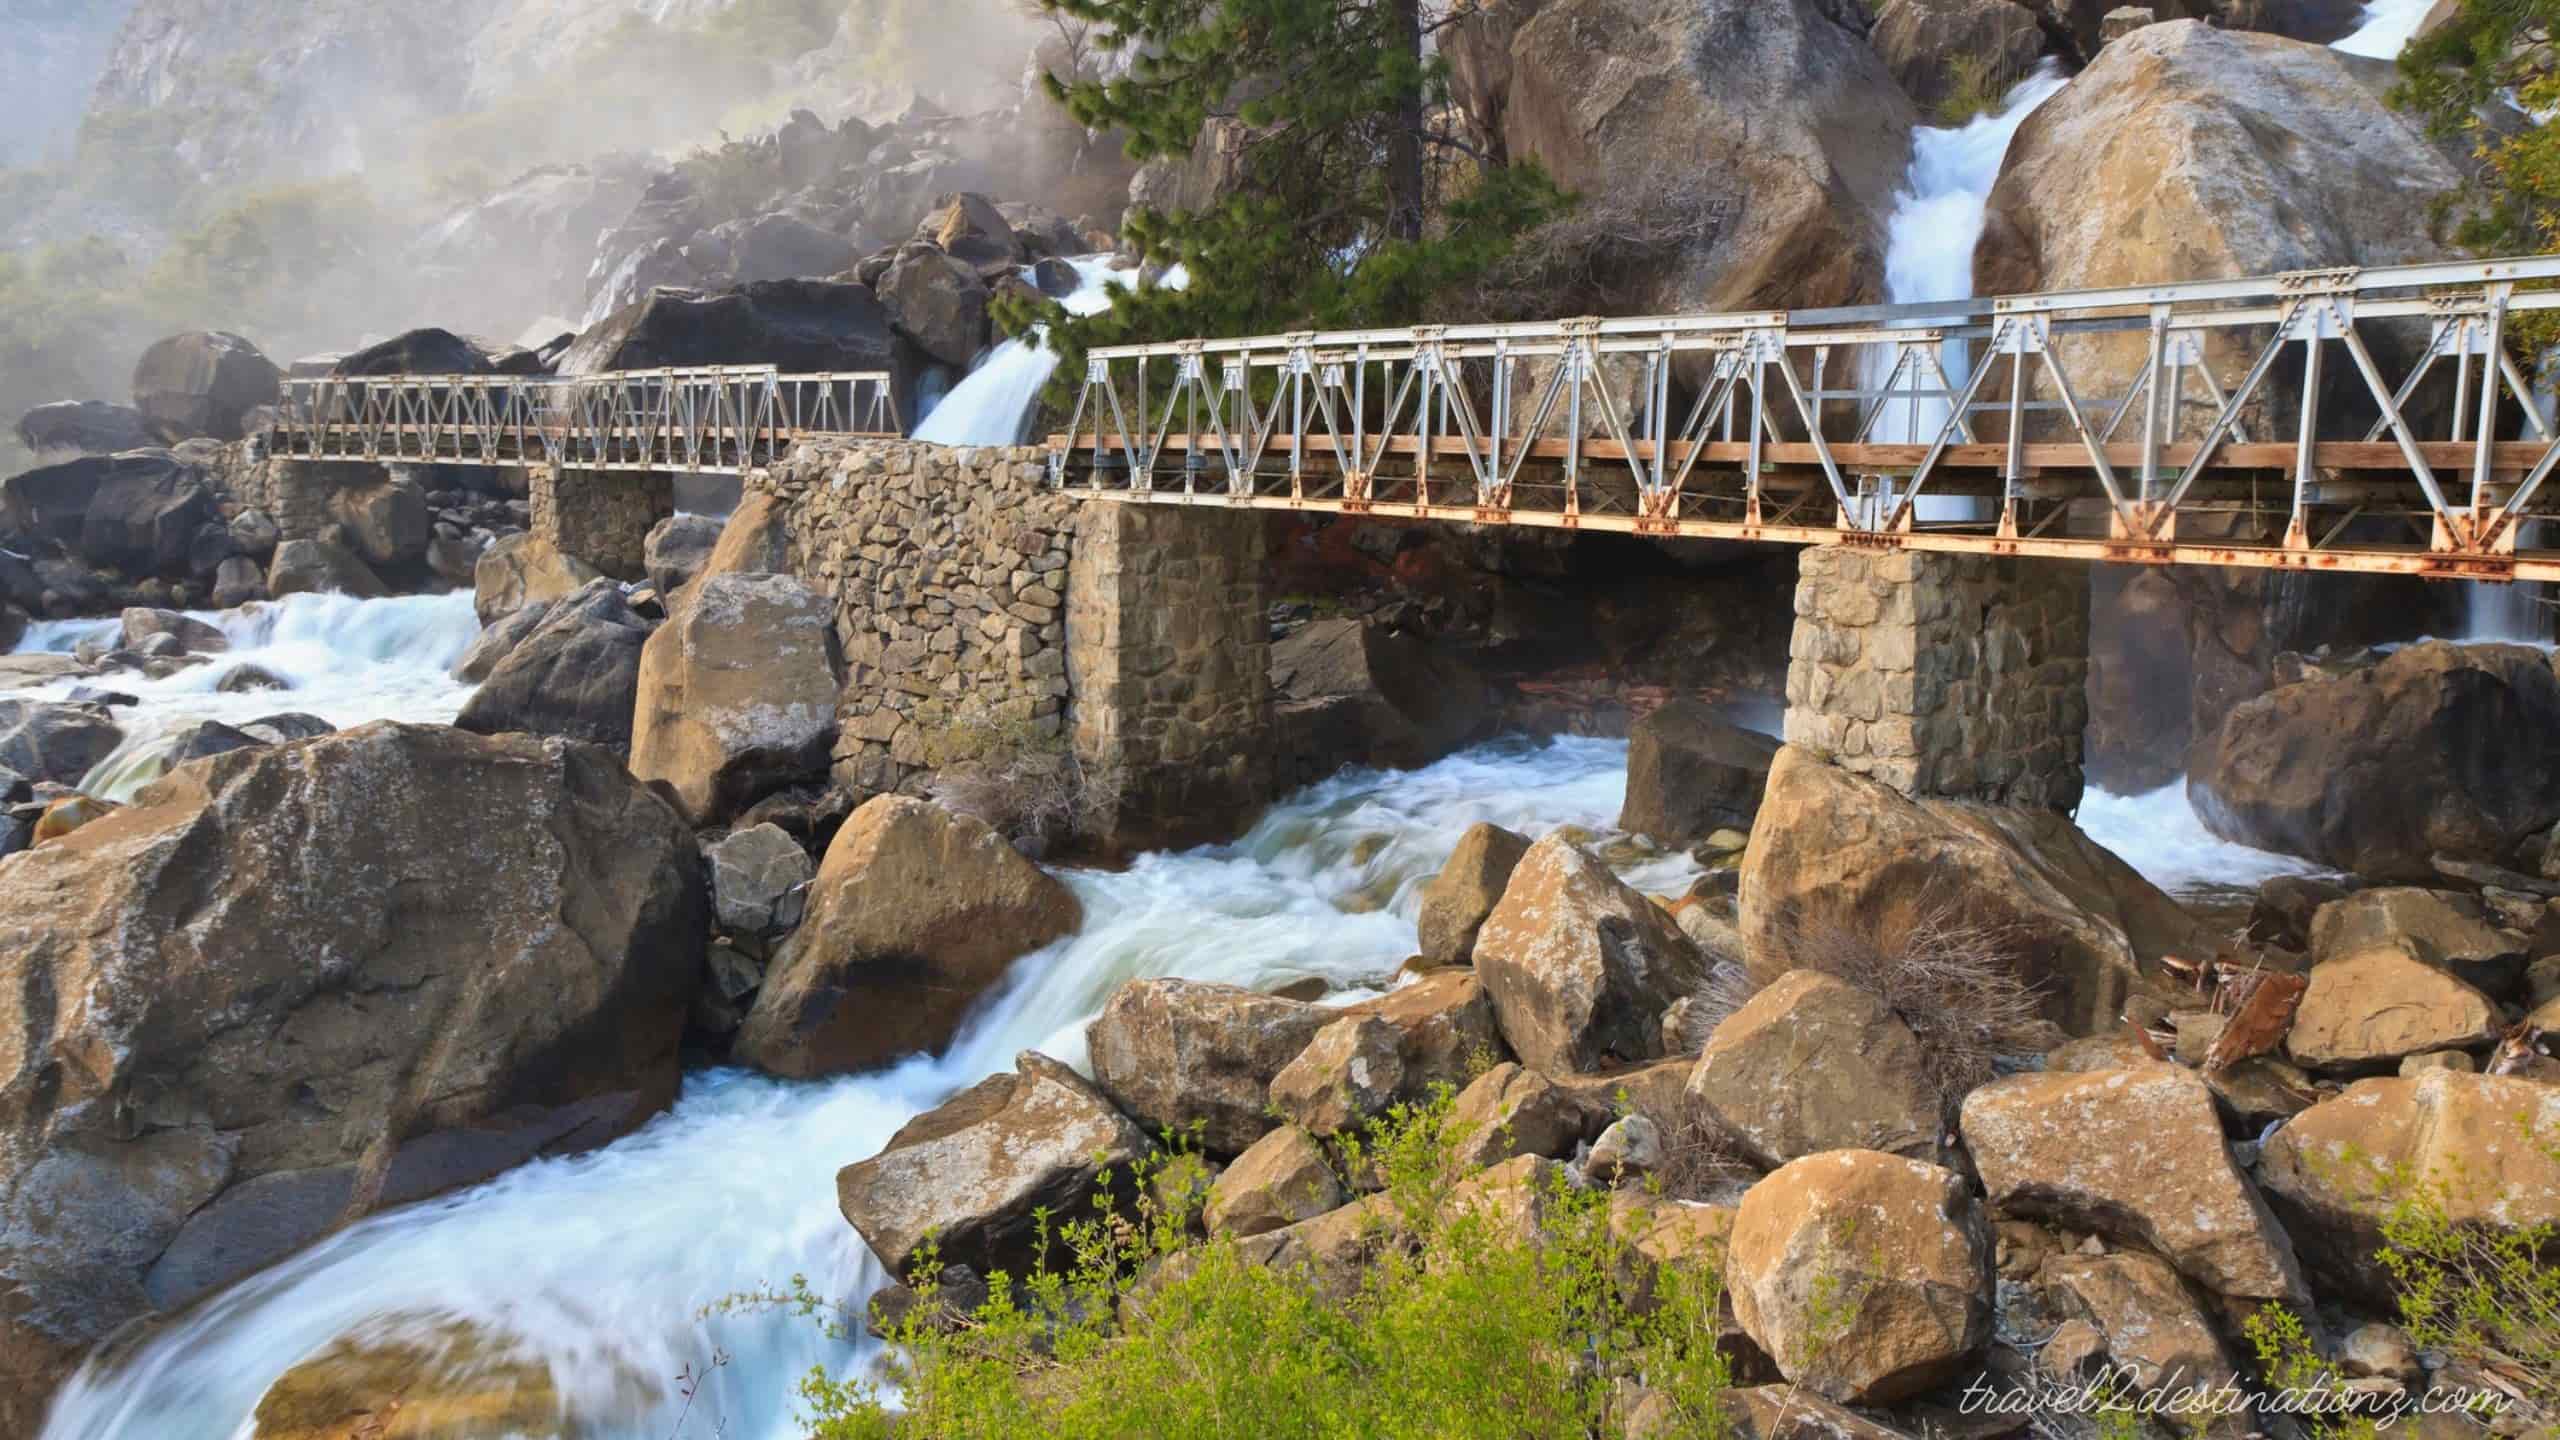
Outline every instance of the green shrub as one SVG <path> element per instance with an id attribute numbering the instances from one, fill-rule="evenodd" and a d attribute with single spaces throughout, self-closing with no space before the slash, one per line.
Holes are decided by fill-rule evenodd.
<path id="1" fill-rule="evenodd" d="M 1593 1436 L 1608 1433 L 1624 1386 L 1640 1383 L 1671 1404 L 1681 1436 L 1721 1436 L 1729 1371 L 1715 1343 L 1721 1286 L 1713 1266 L 1667 1267 L 1638 1287 L 1608 1193 L 1547 1181 L 1539 1232 L 1529 1237 L 1487 1210 L 1448 1204 L 1467 1174 L 1453 1165 L 1445 1086 L 1427 1103 L 1399 1108 L 1342 1150 L 1343 1168 L 1382 1180 L 1373 1261 L 1354 1295 L 1333 1295 L 1301 1269 L 1260 1264 L 1236 1241 L 1196 1239 L 1193 1188 L 1141 1183 L 1131 1210 L 1109 1204 L 1055 1226 L 1049 1262 L 1027 1277 L 992 1277 L 988 1301 L 955 1325 L 928 1304 L 912 1307 L 893 1330 L 889 1375 L 906 1407 L 899 1419 L 873 1383 L 815 1371 L 798 1387 L 804 1422 L 815 1440 L 873 1440 L 895 1433 L 959 1440 L 1226 1440 L 1240 1432 L 1265 1437 L 1383 1436 L 1395 1440 Z M 910 1280 L 930 1300 L 940 1272 L 929 1259 Z"/>

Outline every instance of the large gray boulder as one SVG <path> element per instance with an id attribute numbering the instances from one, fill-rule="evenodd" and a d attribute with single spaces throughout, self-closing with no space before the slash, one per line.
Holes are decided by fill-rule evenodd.
<path id="1" fill-rule="evenodd" d="M 34 407 L 21 418 L 15 430 L 22 444 L 33 453 L 68 452 L 89 455 L 108 455 L 155 444 L 141 413 L 131 407 L 96 401 L 63 401 Z"/>
<path id="2" fill-rule="evenodd" d="M 1769 768 L 1780 744 L 1775 738 L 1731 724 L 1704 702 L 1684 698 L 1671 701 L 1635 723 L 1630 732 L 1626 796 L 1617 827 L 1674 846 L 1691 846 L 1721 828 L 1748 831 L 1758 811 Z"/>
<path id="3" fill-rule="evenodd" d="M 1026 1281 L 1038 1253 L 1038 1213 L 1060 1221 L 1085 1217 L 1108 1171 L 1126 1185 L 1133 1165 L 1151 1149 L 1144 1134 L 1073 1070 L 1048 1057 L 1026 1050 L 1017 1057 L 1015 1072 L 990 1077 L 906 1124 L 877 1155 L 842 1168 L 836 1179 L 840 1211 L 893 1276 L 904 1279 L 929 1241 L 942 1261 Z"/>
<path id="4" fill-rule="evenodd" d="M 542 621 L 513 645 L 468 700 L 454 722 L 461 729 L 483 734 L 517 732 L 585 740 L 624 753 L 631 747 L 634 705 L 639 690 L 643 651 L 653 627 L 632 610 L 618 582 L 600 578 L 549 608 Z"/>
<path id="5" fill-rule="evenodd" d="M 364 599 L 388 595 L 388 587 L 363 559 L 330 539 L 299 539 L 279 543 L 269 564 L 265 586 L 271 597 L 279 598 L 298 593 L 341 593 Z"/>
<path id="6" fill-rule="evenodd" d="M 77 549 L 90 564 L 132 576 L 187 575 L 199 530 L 216 519 L 215 500 L 200 471 L 162 450 L 125 453 L 105 462 L 82 506 Z"/>
<path id="7" fill-rule="evenodd" d="M 972 266 L 934 246 L 919 243 L 903 249 L 880 281 L 880 293 L 898 330 L 934 359 L 953 365 L 966 366 L 988 339 L 989 290 Z"/>
<path id="8" fill-rule="evenodd" d="M 198 438 L 234 441 L 244 438 L 243 421 L 251 410 L 276 403 L 281 394 L 281 371 L 246 338 L 222 332 L 192 332 L 168 337 L 144 351 L 133 376 L 134 404 L 155 436 L 168 445 Z"/>
<path id="9" fill-rule="evenodd" d="M 104 705 L 0 699 L 0 767 L 36 782 L 75 785 L 115 750 L 125 737 Z"/>
<path id="10" fill-rule="evenodd" d="M 693 840 L 676 815 L 597 748 L 517 737 L 489 741 L 443 728 L 381 724 L 293 746 L 245 748 L 176 770 L 121 809 L 0 868 L 0 1276 L 0 1352 L 19 1395 L 41 1395 L 78 1354 L 128 1321 L 182 1306 L 362 1215 L 481 1180 L 525 1159 L 595 1147 L 637 1126 L 675 1095 L 685 1011 L 701 972 L 706 915 Z"/>
<path id="11" fill-rule="evenodd" d="M 650 530 L 645 543 L 645 565 L 650 581 L 663 597 L 671 597 L 700 573 L 721 538 L 724 527 L 723 521 L 704 515 L 683 514 L 666 517 Z"/>

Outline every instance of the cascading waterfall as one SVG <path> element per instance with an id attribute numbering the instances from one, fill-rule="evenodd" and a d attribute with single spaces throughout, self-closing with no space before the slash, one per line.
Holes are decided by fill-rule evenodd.
<path id="1" fill-rule="evenodd" d="M 1046 345 L 1045 329 L 1031 335 L 1009 339 L 992 349 L 960 384 L 939 400 L 913 434 L 915 439 L 948 445 L 1007 446 L 1020 443 L 1037 397 L 1054 371 L 1059 359 Z M 1081 283 L 1060 302 L 1071 314 L 1088 315 L 1107 310 L 1112 302 L 1105 281 L 1116 278 L 1125 284 L 1135 280 L 1134 272 L 1114 271 L 1111 256 L 1088 256 L 1071 261 Z"/>
<path id="2" fill-rule="evenodd" d="M 829 1341 L 807 1320 L 757 1309 L 703 1317 L 703 1306 L 805 1276 L 817 1292 L 859 1303 L 886 1278 L 834 1205 L 833 1171 L 874 1152 L 909 1118 L 1033 1048 L 1081 1063 L 1082 1026 L 1127 979 L 1176 974 L 1266 989 L 1314 975 L 1348 989 L 1382 983 L 1414 949 L 1419 892 L 1469 825 L 1484 819 L 1534 834 L 1564 822 L 1606 830 L 1624 795 L 1624 743 L 1570 738 L 1490 745 L 1410 773 L 1349 772 L 1276 806 L 1246 837 L 1229 846 L 1144 857 L 1123 873 L 1066 872 L 1087 912 L 1082 933 L 1023 960 L 946 1055 L 867 1075 L 801 1085 L 728 1071 L 692 1076 L 674 1109 L 630 1137 L 586 1156 L 533 1163 L 477 1188 L 366 1220 L 198 1305 L 118 1359 L 94 1361 L 63 1389 L 44 1433 L 48 1440 L 229 1440 L 241 1434 L 261 1393 L 285 1370 L 344 1334 L 402 1332 L 463 1320 L 546 1361 L 590 1440 L 665 1440 L 680 1408 L 665 1381 L 686 1367 L 710 1372 L 686 1433 L 754 1440 L 798 1440 L 790 1390 L 811 1365 L 861 1366 L 877 1346 Z M 1681 890 L 1696 874 L 1690 860 L 1622 843 L 1606 847 L 1633 884 L 1655 893 Z"/>
<path id="3" fill-rule="evenodd" d="M 2437 0 L 2371 0 L 2364 9 L 2357 29 L 2331 47 L 2342 52 L 2367 58 L 2396 59 L 2412 38 Z"/>
<path id="4" fill-rule="evenodd" d="M 1887 226 L 1886 284 L 1888 301 L 1899 305 L 1972 298 L 1974 252 L 1986 220 L 1987 202 L 2013 138 L 2030 115 L 2068 82 L 2049 61 L 2008 93 L 2000 107 L 1960 126 L 1916 128 L 1909 177 Z M 1880 443 L 1930 443 L 1944 424 L 1951 406 L 1944 399 L 1924 396 L 1887 401 L 1870 433 Z M 1914 514 L 1921 520 L 1973 518 L 1970 498 L 1923 496 Z M 1939 359 L 1952 388 L 1960 388 L 1968 371 L 1964 342 L 1942 343 Z M 1878 354 L 1870 362 L 1871 383 L 1881 384 L 1891 371 L 1892 357 Z"/>
<path id="5" fill-rule="evenodd" d="M 77 685 L 130 694 L 142 703 L 114 711 L 127 736 L 123 744 L 83 781 L 83 788 L 106 799 L 124 799 L 160 774 L 175 734 L 200 720 L 237 724 L 286 711 L 313 714 L 341 728 L 387 718 L 438 724 L 453 720 L 472 690 L 448 673 L 480 631 L 470 592 L 450 594 L 363 599 L 333 594 L 305 594 L 225 612 L 199 612 L 193 617 L 222 630 L 230 646 L 204 663 L 155 681 L 130 671 L 57 683 L 26 694 L 36 699 L 62 699 Z M 39 622 L 29 628 L 19 648 L 67 654 L 89 639 L 110 642 L 120 629 L 117 620 Z M 221 693 L 220 682 L 245 665 L 255 665 L 291 683 L 292 689 Z"/>

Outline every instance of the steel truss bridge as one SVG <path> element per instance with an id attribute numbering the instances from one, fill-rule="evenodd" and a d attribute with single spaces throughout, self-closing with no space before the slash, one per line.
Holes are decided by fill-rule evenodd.
<path id="1" fill-rule="evenodd" d="M 2560 256 L 2366 269 L 1859 309 L 1599 319 L 1291 334 L 1094 349 L 1067 431 L 1048 438 L 1052 482 L 1080 498 L 1806 544 L 1831 543 L 2004 555 L 2505 580 L 2560 580 L 2560 548 L 2543 548 L 2534 522 L 2560 515 L 2547 490 L 2560 446 L 2507 342 L 2518 317 L 2560 308 Z M 2103 366 L 2124 390 L 2102 396 L 2074 378 Z"/>
<path id="2" fill-rule="evenodd" d="M 903 431 L 888 372 L 783 374 L 774 368 L 746 366 L 613 372 L 589 377 L 421 376 L 290 378 L 263 436 L 265 454 L 307 461 L 513 466 L 596 471 L 739 473 L 773 464 L 800 439 L 813 436 L 896 435 Z"/>

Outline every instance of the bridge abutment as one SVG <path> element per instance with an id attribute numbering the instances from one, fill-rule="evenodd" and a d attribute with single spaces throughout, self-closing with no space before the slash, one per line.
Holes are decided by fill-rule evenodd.
<path id="1" fill-rule="evenodd" d="M 638 580 L 646 577 L 646 539 L 653 526 L 674 512 L 674 478 L 669 473 L 581 470 L 544 464 L 532 467 L 528 478 L 533 534 L 559 551 L 619 580 Z"/>
<path id="2" fill-rule="evenodd" d="M 1948 797 L 2071 811 L 2082 794 L 2089 628 L 2085 570 L 2069 562 L 1825 545 L 1801 552 L 1787 687 L 1786 739 L 1915 797 Z"/>

